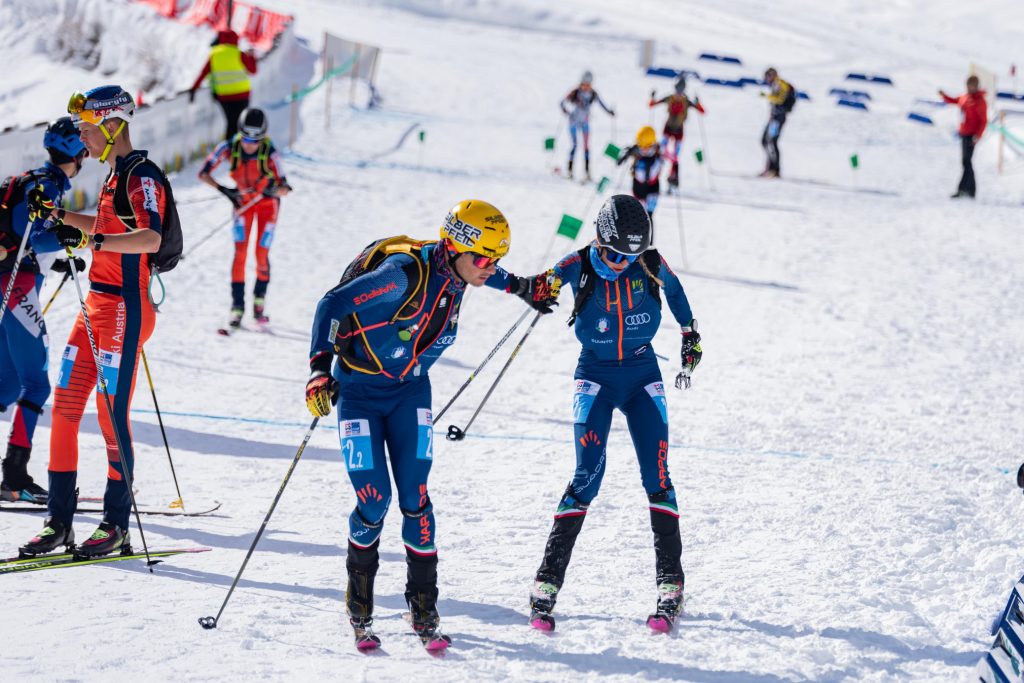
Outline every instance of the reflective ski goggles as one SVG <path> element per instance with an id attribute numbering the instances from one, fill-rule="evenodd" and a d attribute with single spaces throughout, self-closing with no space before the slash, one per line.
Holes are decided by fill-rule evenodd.
<path id="1" fill-rule="evenodd" d="M 473 266 L 479 269 L 486 269 L 497 264 L 501 257 L 490 257 L 470 252 L 471 260 Z"/>
<path id="2" fill-rule="evenodd" d="M 253 137 L 246 135 L 243 132 L 242 138 L 242 142 L 253 144 L 257 144 L 263 141 L 263 136 L 257 137 Z"/>
<path id="3" fill-rule="evenodd" d="M 624 261 L 630 264 L 634 263 L 639 257 L 639 254 L 631 255 L 622 254 L 608 248 L 602 247 L 601 250 L 601 256 L 611 263 L 618 265 Z"/>
<path id="4" fill-rule="evenodd" d="M 122 106 L 131 103 L 131 97 L 125 93 L 119 93 L 115 97 L 104 100 L 91 99 L 85 93 L 75 92 L 69 99 L 67 110 L 76 122 L 83 122 L 99 126 L 111 113 L 119 112 Z M 118 118 L 127 119 L 122 114 Z"/>

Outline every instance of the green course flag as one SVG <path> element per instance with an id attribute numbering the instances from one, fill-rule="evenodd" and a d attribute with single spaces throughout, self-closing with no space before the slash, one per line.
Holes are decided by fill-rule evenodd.
<path id="1" fill-rule="evenodd" d="M 621 151 L 619 147 L 612 143 L 608 143 L 608 144 L 604 151 L 605 155 L 617 161 L 620 155 Z"/>
<path id="2" fill-rule="evenodd" d="M 418 134 L 419 141 L 422 143 L 425 141 L 425 132 L 424 130 L 420 130 Z"/>
<path id="3" fill-rule="evenodd" d="M 610 182 L 610 178 L 606 176 L 603 176 L 598 183 L 596 189 L 598 194 L 602 194 Z"/>
<path id="4" fill-rule="evenodd" d="M 571 240 L 575 240 L 583 224 L 582 220 L 564 213 L 557 231 L 557 234 L 565 236 Z"/>
<path id="5" fill-rule="evenodd" d="M 852 169 L 857 169 L 859 166 L 859 158 L 857 154 L 852 154 L 849 160 Z"/>
<path id="6" fill-rule="evenodd" d="M 547 137 L 544 141 L 544 150 L 554 150 L 555 146 L 555 137 Z"/>
<path id="7" fill-rule="evenodd" d="M 695 151 L 695 157 L 698 164 L 704 163 L 703 162 L 704 157 L 703 152 L 700 148 Z"/>

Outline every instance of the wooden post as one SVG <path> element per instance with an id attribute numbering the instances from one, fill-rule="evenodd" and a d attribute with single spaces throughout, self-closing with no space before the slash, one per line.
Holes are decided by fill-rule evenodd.
<path id="1" fill-rule="evenodd" d="M 354 106 L 355 100 L 356 78 L 360 69 L 362 44 L 357 43 L 355 49 L 355 58 L 350 73 L 350 106 Z"/>
<path id="2" fill-rule="evenodd" d="M 297 94 L 299 90 L 299 86 L 297 84 L 293 84 L 292 93 L 292 98 L 290 112 L 290 122 L 289 145 L 289 149 L 293 148 L 297 135 L 298 113 L 298 101 Z"/>
<path id="3" fill-rule="evenodd" d="M 329 76 L 330 73 L 333 68 L 333 57 L 329 56 L 327 59 L 327 70 L 324 72 L 327 77 L 325 97 L 325 130 L 329 132 L 331 121 L 332 93 L 332 84 L 334 79 Z"/>
<path id="4" fill-rule="evenodd" d="M 1005 137 L 1004 133 L 1005 129 L 1005 111 L 1000 111 L 999 116 L 1000 127 L 999 136 L 999 141 L 997 161 L 997 171 L 1000 175 L 1003 173 Z"/>

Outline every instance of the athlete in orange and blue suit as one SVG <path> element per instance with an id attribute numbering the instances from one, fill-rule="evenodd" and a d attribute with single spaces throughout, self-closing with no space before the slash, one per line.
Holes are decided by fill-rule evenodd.
<path id="1" fill-rule="evenodd" d="M 240 132 L 231 139 L 220 143 L 207 158 L 198 175 L 200 180 L 227 195 L 235 208 L 233 227 L 235 248 L 231 279 L 232 302 L 231 313 L 232 326 L 239 325 L 244 309 L 245 270 L 248 247 L 253 224 L 257 222 L 256 261 L 256 281 L 253 292 L 254 300 L 253 314 L 258 321 L 265 322 L 264 303 L 270 276 L 269 252 L 274 235 L 281 197 L 291 190 L 282 172 L 278 154 L 266 133 L 265 115 L 259 109 L 246 109 L 239 120 Z M 230 176 L 235 182 L 236 188 L 225 188 L 215 181 L 211 174 L 223 161 L 230 164 Z M 259 116 L 264 125 L 252 127 L 247 125 L 247 119 Z"/>

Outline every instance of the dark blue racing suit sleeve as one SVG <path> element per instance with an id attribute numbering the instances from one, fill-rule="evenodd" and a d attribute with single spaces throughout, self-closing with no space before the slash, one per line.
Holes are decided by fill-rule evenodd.
<path id="1" fill-rule="evenodd" d="M 662 290 L 671 312 L 680 325 L 686 327 L 690 326 L 693 316 L 691 308 L 681 282 L 662 256 L 660 271 L 658 276 L 664 283 Z"/>
<path id="2" fill-rule="evenodd" d="M 496 266 L 496 273 L 488 278 L 485 282 L 485 285 L 491 288 L 503 291 L 508 292 L 515 276 L 500 266 Z"/>
<path id="3" fill-rule="evenodd" d="M 375 269 L 336 287 L 327 292 L 318 304 L 312 327 L 310 359 L 324 353 L 333 353 L 336 335 L 346 316 L 357 312 L 361 314 L 387 304 L 399 303 L 407 293 L 408 281 L 403 266 L 412 263 L 412 256 L 397 254 L 388 257 Z"/>
<path id="4" fill-rule="evenodd" d="M 63 250 L 54 233 L 45 229 L 46 216 L 44 215 L 35 219 L 30 227 L 29 244 L 35 253 L 47 253 Z M 20 238 L 28 222 L 28 204 L 27 199 L 12 210 L 12 226 Z M 42 188 L 43 194 L 57 206 L 61 206 L 63 194 L 50 178 L 44 176 L 39 179 L 38 185 Z"/>
<path id="5" fill-rule="evenodd" d="M 560 259 L 552 269 L 563 285 L 567 283 L 571 286 L 574 291 L 578 288 L 581 272 L 581 259 L 578 253 L 574 252 Z"/>

